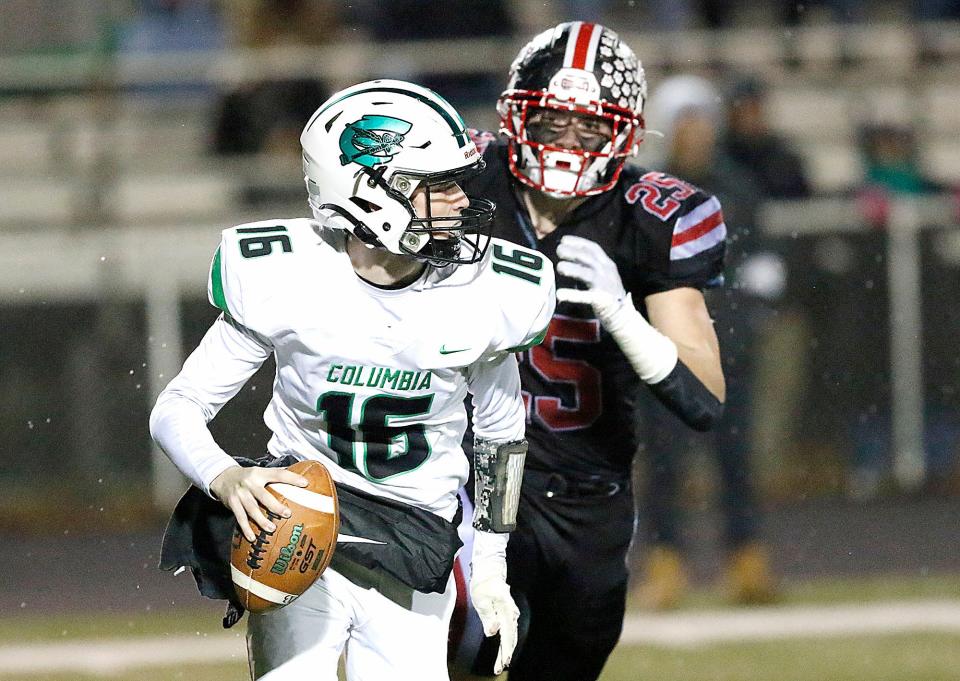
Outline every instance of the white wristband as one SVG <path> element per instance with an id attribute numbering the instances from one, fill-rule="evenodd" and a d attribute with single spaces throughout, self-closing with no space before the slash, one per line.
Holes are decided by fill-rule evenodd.
<path id="1" fill-rule="evenodd" d="M 645 383 L 652 384 L 660 382 L 674 369 L 678 360 L 678 349 L 674 342 L 651 325 L 634 306 L 630 294 L 622 299 L 600 309 L 594 304 L 594 309 L 604 327 L 612 336 L 638 375 Z"/>
<path id="2" fill-rule="evenodd" d="M 504 533 L 494 533 L 477 530 L 474 535 L 471 559 L 471 569 L 472 579 L 479 582 L 490 577 L 494 577 L 501 580 L 506 580 L 506 550 L 510 534 Z"/>

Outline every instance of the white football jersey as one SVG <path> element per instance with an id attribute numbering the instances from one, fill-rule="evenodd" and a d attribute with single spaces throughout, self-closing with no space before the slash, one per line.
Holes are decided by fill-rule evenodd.
<path id="1" fill-rule="evenodd" d="M 256 222 L 225 230 L 212 265 L 208 294 L 212 303 L 224 311 L 224 321 L 275 356 L 277 367 L 273 395 L 263 418 L 273 433 L 268 448 L 272 455 L 325 459 L 334 478 L 352 486 L 424 508 L 450 519 L 456 508 L 456 490 L 466 482 L 469 466 L 460 446 L 466 426 L 465 396 L 474 393 L 474 425 L 478 436 L 507 440 L 522 437 L 524 413 L 514 352 L 540 342 L 552 315 L 555 301 L 554 276 L 550 261 L 536 252 L 505 241 L 493 239 L 483 260 L 473 265 L 427 267 L 418 281 L 399 289 L 379 288 L 357 276 L 345 251 L 343 232 L 326 230 L 310 219 Z M 188 381 L 189 359 L 181 376 Z"/>

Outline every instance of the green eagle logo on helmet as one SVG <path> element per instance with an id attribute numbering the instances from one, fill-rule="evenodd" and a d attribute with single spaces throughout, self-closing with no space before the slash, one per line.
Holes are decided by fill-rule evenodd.
<path id="1" fill-rule="evenodd" d="M 341 166 L 353 162 L 371 168 L 377 165 L 387 163 L 401 150 L 403 140 L 412 127 L 411 123 L 394 117 L 379 115 L 364 115 L 361 119 L 347 125 L 339 139 L 339 146 L 342 153 L 340 157 Z"/>

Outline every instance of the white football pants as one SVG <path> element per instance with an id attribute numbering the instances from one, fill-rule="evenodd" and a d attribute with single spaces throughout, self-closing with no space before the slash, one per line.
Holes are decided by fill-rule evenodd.
<path id="1" fill-rule="evenodd" d="M 456 598 L 456 584 L 452 573 L 444 594 L 413 592 L 412 609 L 407 609 L 388 599 L 376 590 L 359 587 L 329 567 L 310 588 L 294 602 L 278 610 L 258 615 L 250 613 L 247 631 L 247 646 L 252 678 L 256 681 L 337 681 L 338 658 L 345 652 L 346 678 L 350 681 L 448 681 L 447 648 L 449 623 Z"/>

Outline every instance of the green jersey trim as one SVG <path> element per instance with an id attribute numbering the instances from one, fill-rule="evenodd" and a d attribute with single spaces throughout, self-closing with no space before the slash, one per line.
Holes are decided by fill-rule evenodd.
<path id="1" fill-rule="evenodd" d="M 214 305 L 229 315 L 231 314 L 226 299 L 222 282 L 221 255 L 221 248 L 217 247 L 211 268 L 211 289 Z"/>
<path id="2" fill-rule="evenodd" d="M 527 343 L 507 349 L 506 352 L 511 353 L 523 351 L 540 344 L 544 339 L 547 333 L 548 327 L 545 327 L 539 334 Z"/>

